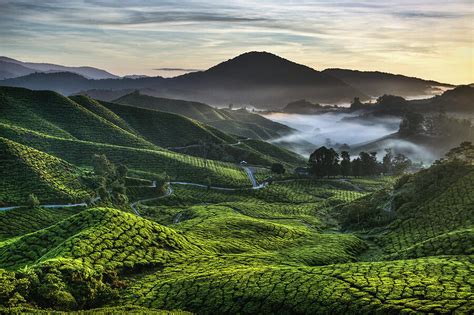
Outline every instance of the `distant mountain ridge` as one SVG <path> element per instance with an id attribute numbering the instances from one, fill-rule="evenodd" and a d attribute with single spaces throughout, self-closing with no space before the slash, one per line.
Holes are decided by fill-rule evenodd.
<path id="1" fill-rule="evenodd" d="M 0 78 L 3 79 L 13 78 L 31 74 L 37 72 L 47 73 L 58 72 L 69 72 L 77 74 L 89 79 L 117 79 L 119 77 L 104 70 L 87 66 L 73 67 L 54 64 L 46 63 L 23 62 L 9 57 L 0 56 Z"/>
<path id="2" fill-rule="evenodd" d="M 415 97 L 423 95 L 434 95 L 439 94 L 441 88 L 451 88 L 455 87 L 452 85 L 431 80 L 426 80 L 414 77 L 410 77 L 402 75 L 388 73 L 377 71 L 363 71 L 344 69 L 333 68 L 324 70 L 323 73 L 333 76 L 360 90 L 369 96 L 376 97 L 387 94 L 397 95 L 407 97 Z"/>
<path id="3" fill-rule="evenodd" d="M 305 99 L 313 103 L 329 104 L 348 103 L 355 97 L 359 97 L 362 101 L 385 94 L 395 94 L 405 97 L 437 95 L 442 90 L 454 87 L 448 84 L 380 72 L 367 72 L 339 69 L 329 69 L 321 71 L 296 63 L 267 52 L 254 52 L 246 53 L 218 64 L 204 71 L 193 72 L 172 78 L 132 76 L 117 79 L 108 77 L 97 80 L 89 79 L 77 72 L 75 68 L 57 68 L 53 71 L 76 71 L 75 77 L 66 73 L 30 73 L 24 76 L 4 80 L 0 80 L 0 85 L 22 87 L 32 89 L 52 90 L 67 95 L 81 93 L 86 94 L 91 89 L 95 95 L 106 95 L 104 100 L 110 101 L 113 96 L 119 97 L 136 89 L 151 96 L 200 102 L 212 105 L 225 106 L 232 103 L 239 106 L 249 105 L 261 108 L 280 108 L 298 99 Z M 9 71 L 0 67 L 0 75 L 8 75 Z M 3 62 L 10 62 L 7 57 Z"/>

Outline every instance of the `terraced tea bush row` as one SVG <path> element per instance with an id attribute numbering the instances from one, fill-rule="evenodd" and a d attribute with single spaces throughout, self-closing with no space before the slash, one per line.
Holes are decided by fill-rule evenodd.
<path id="1" fill-rule="evenodd" d="M 316 267 L 286 267 L 233 265 L 228 267 L 230 257 L 206 262 L 205 267 L 199 263 L 166 268 L 161 272 L 142 277 L 126 290 L 127 294 L 121 299 L 125 302 L 155 308 L 178 308 L 206 313 L 240 313 L 244 314 L 277 313 L 319 314 L 326 313 L 360 314 L 377 313 L 389 314 L 394 313 L 410 314 L 429 313 L 455 313 L 466 314 L 473 310 L 474 298 L 469 276 L 472 272 L 472 258 L 461 257 L 435 258 L 377 263 L 357 263 Z"/>
<path id="2" fill-rule="evenodd" d="M 117 164 L 123 164 L 133 171 L 136 170 L 159 176 L 164 171 L 175 180 L 187 181 L 206 184 L 208 178 L 213 185 L 235 187 L 250 186 L 250 181 L 242 169 L 232 164 L 214 161 L 209 161 L 164 150 L 146 150 L 80 141 L 63 139 L 44 135 L 16 127 L 0 125 L 0 135 L 58 157 L 79 166 L 91 166 L 91 157 L 95 154 L 104 154 L 112 161 Z"/>
<path id="3" fill-rule="evenodd" d="M 474 166 L 462 167 L 462 175 L 458 172 L 452 172 L 452 165 L 443 165 L 431 170 L 433 176 L 450 175 L 451 181 L 447 177 L 442 187 L 435 182 L 429 182 L 424 174 L 417 175 L 423 177 L 428 190 L 439 190 L 429 196 L 413 193 L 414 187 L 421 188 L 422 183 L 414 177 L 413 182 L 409 181 L 402 186 L 394 198 L 393 207 L 397 214 L 397 219 L 387 227 L 388 231 L 374 240 L 389 254 L 393 254 L 429 240 L 460 229 L 472 228 L 474 215 Z M 454 253 L 460 251 L 463 246 L 452 244 Z M 438 252 L 435 246 L 432 255 Z M 435 238 L 433 242 L 439 242 Z M 419 246 L 425 247 L 421 244 Z"/>
<path id="4" fill-rule="evenodd" d="M 304 163 L 304 160 L 297 154 L 281 147 L 269 143 L 264 141 L 251 139 L 246 139 L 248 140 L 241 141 L 246 145 L 257 151 L 261 154 L 273 157 L 275 161 L 279 161 L 291 165 Z"/>
<path id="5" fill-rule="evenodd" d="M 90 111 L 66 97 L 54 92 L 48 91 L 33 91 L 21 88 L 5 87 L 0 87 L 0 91 L 3 96 L 1 104 L 3 122 L 12 123 L 20 127 L 48 133 L 52 130 L 52 135 L 63 137 L 64 134 L 69 135 L 76 139 L 101 143 L 105 143 L 132 147 L 153 149 L 154 145 L 146 141 L 141 137 L 120 128 L 105 119 Z"/>
<path id="6" fill-rule="evenodd" d="M 161 147 L 176 147 L 197 144 L 200 140 L 205 142 L 214 143 L 233 143 L 237 141 L 234 138 L 202 123 L 185 117 L 180 115 L 135 107 L 104 102 L 102 104 L 123 119 L 132 128 L 149 141 Z"/>
<path id="7" fill-rule="evenodd" d="M 7 268 L 19 268 L 26 265 L 30 265 L 51 259 L 62 257 L 78 260 L 83 264 L 98 270 L 108 269 L 137 268 L 141 266 L 153 265 L 157 266 L 163 264 L 175 256 L 179 256 L 186 252 L 199 252 L 198 247 L 186 238 L 165 227 L 121 211 L 108 208 L 94 208 L 81 212 L 47 228 L 23 236 L 0 246 L 0 267 Z"/>
<path id="8" fill-rule="evenodd" d="M 46 228 L 83 210 L 84 209 L 79 207 L 69 208 L 41 208 L 43 207 L 31 208 L 23 207 L 19 208 L 0 212 L 0 241 L 5 239 L 30 233 Z"/>
<path id="9" fill-rule="evenodd" d="M 29 194 L 33 193 L 40 197 L 42 202 L 55 201 L 60 201 L 65 202 L 78 201 L 90 198 L 91 191 L 80 180 L 81 172 L 75 166 L 55 157 L 15 142 L 0 137 L 0 168 L 2 175 L 0 182 L 0 205 L 11 205 L 26 204 Z"/>
<path id="10" fill-rule="evenodd" d="M 474 210 L 474 166 L 461 161 L 454 160 L 441 163 L 412 175 L 402 177 L 395 185 L 395 190 L 389 190 L 381 191 L 360 199 L 341 208 L 338 219 L 348 230 L 358 230 L 379 248 L 379 253 L 373 257 L 377 259 L 385 259 L 412 258 L 445 254 L 470 254 L 472 250 L 472 233 Z"/>

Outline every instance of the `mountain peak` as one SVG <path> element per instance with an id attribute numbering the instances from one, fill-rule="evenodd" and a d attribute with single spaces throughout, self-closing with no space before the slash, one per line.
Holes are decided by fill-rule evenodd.
<path id="1" fill-rule="evenodd" d="M 291 68 L 294 70 L 301 70 L 317 72 L 317 71 L 309 67 L 296 63 L 272 53 L 264 51 L 251 51 L 239 55 L 233 58 L 219 64 L 209 69 L 208 71 L 212 71 L 218 69 L 224 69 L 228 68 L 234 71 L 242 67 L 247 71 L 251 68 L 260 70 L 261 71 L 270 71 L 273 73 L 280 70 L 287 71 Z"/>

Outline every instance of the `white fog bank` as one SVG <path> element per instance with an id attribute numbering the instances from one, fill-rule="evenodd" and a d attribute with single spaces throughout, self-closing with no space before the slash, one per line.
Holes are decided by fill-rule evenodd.
<path id="1" fill-rule="evenodd" d="M 266 118 L 284 124 L 297 130 L 295 133 L 272 141 L 276 143 L 281 142 L 297 142 L 306 141 L 316 146 L 327 145 L 348 144 L 349 146 L 363 143 L 378 139 L 398 131 L 400 118 L 382 118 L 358 119 L 351 119 L 357 115 L 345 113 L 327 113 L 319 115 L 308 115 L 277 113 L 265 115 Z"/>

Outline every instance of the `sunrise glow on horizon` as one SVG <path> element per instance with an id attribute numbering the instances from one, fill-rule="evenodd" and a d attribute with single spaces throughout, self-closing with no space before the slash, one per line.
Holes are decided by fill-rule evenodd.
<path id="1" fill-rule="evenodd" d="M 47 62 L 75 66 L 91 66 L 101 68 L 118 75 L 137 74 L 170 76 L 209 67 L 248 51 L 267 51 L 316 69 L 341 68 L 390 72 L 456 84 L 474 83 L 474 1 L 458 0 L 442 2 L 432 0 L 414 1 L 351 1 L 347 0 L 333 1 L 322 0 L 306 1 L 262 1 L 240 0 L 227 4 L 207 0 L 197 1 L 107 1 L 101 0 L 79 1 L 10 1 L 0 0 L 0 55 L 33 62 Z"/>

